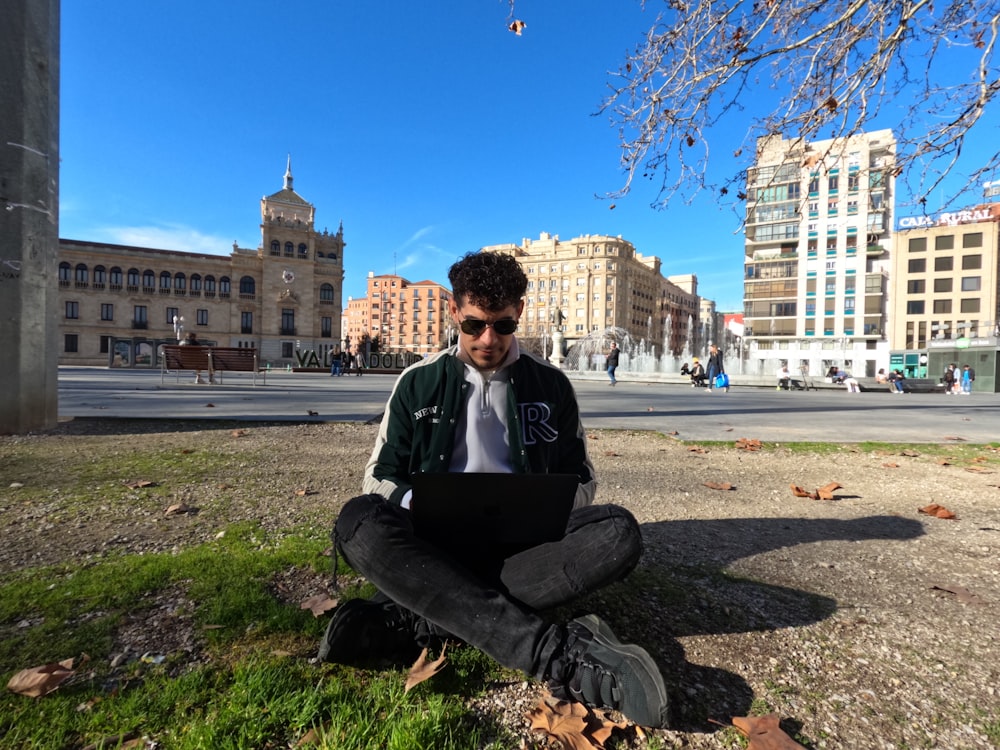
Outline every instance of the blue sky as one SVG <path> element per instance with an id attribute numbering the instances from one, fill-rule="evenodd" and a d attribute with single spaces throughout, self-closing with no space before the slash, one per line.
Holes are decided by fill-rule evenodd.
<path id="1" fill-rule="evenodd" d="M 507 0 L 446 0 L 418 3 L 407 0 L 287 0 L 283 3 L 243 0 L 237 3 L 148 0 L 66 0 L 62 3 L 60 237 L 227 255 L 234 241 L 250 249 L 259 246 L 259 199 L 281 189 L 287 155 L 291 155 L 296 191 L 316 206 L 316 226 L 334 231 L 342 221 L 346 240 L 344 297 L 363 295 L 368 271 L 447 283 L 446 269 L 459 255 L 486 245 L 520 241 L 548 232 L 566 240 L 584 234 L 622 235 L 643 254 L 660 256 L 664 275 L 696 273 L 700 292 L 726 310 L 741 309 L 743 241 L 734 212 L 707 193 L 654 210 L 655 185 L 644 183 L 614 202 L 599 197 L 622 186 L 616 131 L 605 116 L 594 116 L 607 89 L 608 76 L 653 23 L 657 2 L 644 12 L 638 0 L 517 0 L 516 15 L 528 24 L 520 37 L 506 30 L 509 8 Z M 713 171 L 735 171 L 740 166 L 727 156 L 745 141 L 746 125 L 736 122 L 712 135 Z"/>

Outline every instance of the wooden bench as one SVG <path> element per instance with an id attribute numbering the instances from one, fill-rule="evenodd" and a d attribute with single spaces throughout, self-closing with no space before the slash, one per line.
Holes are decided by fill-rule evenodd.
<path id="1" fill-rule="evenodd" d="M 262 382 L 266 385 L 266 374 L 260 370 L 257 350 L 253 348 L 221 347 L 208 347 L 211 366 L 211 373 L 217 378 L 217 382 L 222 383 L 222 372 L 249 372 L 253 374 L 253 384 L 255 387 L 257 374 L 261 372 Z"/>
<path id="2" fill-rule="evenodd" d="M 253 376 L 253 385 L 256 386 L 256 379 L 260 368 L 256 349 L 247 348 L 191 345 L 163 345 L 161 363 L 161 386 L 168 371 L 177 372 L 178 383 L 181 371 L 207 371 L 211 382 L 222 383 L 222 372 L 250 372 Z M 262 380 L 266 385 L 266 374 L 262 374 Z"/>

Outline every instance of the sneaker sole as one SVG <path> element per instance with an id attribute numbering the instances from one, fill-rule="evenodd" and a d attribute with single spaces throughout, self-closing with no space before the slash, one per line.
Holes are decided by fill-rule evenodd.
<path id="1" fill-rule="evenodd" d="M 650 685 L 643 685 L 647 689 L 652 688 L 655 692 L 657 703 L 661 708 L 658 716 L 645 716 L 641 710 L 630 710 L 634 707 L 621 706 L 618 710 L 635 723 L 651 727 L 665 727 L 669 720 L 669 712 L 668 693 L 659 668 L 649 653 L 639 645 L 622 643 L 607 624 L 595 615 L 591 614 L 574 619 L 593 634 L 595 640 L 617 652 L 626 655 L 633 664 L 641 665 L 642 671 L 651 676 Z M 638 674 L 641 670 L 634 669 Z"/>

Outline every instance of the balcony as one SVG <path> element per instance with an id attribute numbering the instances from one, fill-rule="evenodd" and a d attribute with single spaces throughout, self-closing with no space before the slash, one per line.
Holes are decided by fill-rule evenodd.
<path id="1" fill-rule="evenodd" d="M 879 257 L 883 255 L 887 252 L 885 248 L 880 245 L 875 244 L 866 246 L 866 255 L 869 257 Z"/>
<path id="2" fill-rule="evenodd" d="M 284 327 L 284 326 L 280 328 L 280 335 L 287 336 L 297 336 L 297 329 L 294 327 Z"/>
<path id="3" fill-rule="evenodd" d="M 141 321 L 133 320 L 131 323 L 131 328 L 134 330 L 144 330 L 148 329 L 148 321 Z"/>

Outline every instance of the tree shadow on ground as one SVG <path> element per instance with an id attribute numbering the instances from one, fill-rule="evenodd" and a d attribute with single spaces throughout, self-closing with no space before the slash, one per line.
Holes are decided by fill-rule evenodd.
<path id="1" fill-rule="evenodd" d="M 728 721 L 729 717 L 748 715 L 754 695 L 744 678 L 723 668 L 689 662 L 680 638 L 760 632 L 810 625 L 832 616 L 839 603 L 829 596 L 737 576 L 726 571 L 738 559 L 780 549 L 820 542 L 914 539 L 924 533 L 921 522 L 895 516 L 872 516 L 850 520 L 799 518 L 751 518 L 666 521 L 642 525 L 646 548 L 641 567 L 624 581 L 588 597 L 581 605 L 605 617 L 623 642 L 635 642 L 647 648 L 657 660 L 673 696 L 672 730 L 710 733 L 720 728 L 709 719 Z M 720 652 L 739 649 L 738 641 L 719 643 Z"/>

